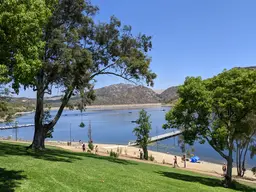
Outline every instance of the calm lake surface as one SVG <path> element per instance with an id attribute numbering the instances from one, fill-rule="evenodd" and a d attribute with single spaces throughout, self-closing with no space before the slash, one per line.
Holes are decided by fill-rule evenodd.
<path id="1" fill-rule="evenodd" d="M 128 142 L 136 139 L 132 132 L 136 124 L 130 122 L 138 119 L 140 109 L 107 110 L 98 110 L 88 109 L 81 115 L 80 111 L 70 111 L 68 110 L 64 111 L 62 116 L 55 127 L 52 140 L 62 141 L 66 141 L 70 140 L 70 126 L 71 128 L 71 139 L 77 141 L 81 140 L 88 142 L 88 125 L 91 120 L 92 136 L 94 143 L 123 144 L 128 144 Z M 174 129 L 163 130 L 162 126 L 165 122 L 165 113 L 169 111 L 171 107 L 155 107 L 144 109 L 151 115 L 152 129 L 150 135 L 153 136 L 172 131 Z M 221 156 L 216 152 L 206 143 L 202 145 L 196 142 L 194 146 L 195 151 L 194 154 L 198 156 L 203 160 L 218 163 L 225 163 Z M 170 153 L 180 155 L 181 151 L 178 145 L 178 137 L 161 141 L 149 147 L 152 150 Z M 30 127 L 28 128 L 22 128 L 18 129 L 18 138 L 26 140 L 33 140 L 34 127 Z M 34 114 L 27 114 L 16 119 L 19 124 L 28 124 L 33 123 L 34 118 Z M 14 130 L 5 130 L 0 132 L 0 136 L 5 137 L 12 136 L 14 139 L 15 135 Z M 252 159 L 251 160 L 248 155 L 247 162 L 248 166 L 251 167 L 256 165 L 256 158 Z M 79 126 L 82 120 L 85 124 L 85 128 L 80 128 Z M 52 111 L 53 116 L 57 111 Z M 0 124 L 2 127 L 5 124 Z"/>

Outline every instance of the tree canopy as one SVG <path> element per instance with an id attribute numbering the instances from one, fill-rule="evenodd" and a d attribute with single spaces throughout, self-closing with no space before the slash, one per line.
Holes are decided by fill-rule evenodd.
<path id="1" fill-rule="evenodd" d="M 149 140 L 149 135 L 151 128 L 152 130 L 151 126 L 150 117 L 145 110 L 141 110 L 139 114 L 139 119 L 136 120 L 136 124 L 139 125 L 135 128 L 134 128 L 133 132 L 137 138 L 136 137 L 136 141 L 142 149 L 144 154 L 144 159 L 148 160 L 148 152 L 147 147 Z"/>
<path id="2" fill-rule="evenodd" d="M 255 109 L 256 105 L 256 70 L 242 69 L 235 68 L 224 72 L 212 78 L 206 80 L 202 80 L 201 77 L 187 77 L 183 85 L 179 87 L 178 92 L 180 98 L 178 102 L 166 115 L 167 124 L 163 128 L 175 128 L 184 129 L 183 135 L 186 142 L 192 145 L 196 139 L 201 143 L 208 142 L 223 158 L 227 160 L 228 166 L 227 175 L 231 181 L 232 171 L 232 153 L 235 148 L 234 143 L 237 132 L 245 132 L 246 129 L 240 129 L 237 125 L 245 119 L 247 115 Z"/>
<path id="3" fill-rule="evenodd" d="M 48 132 L 54 127 L 61 115 L 63 110 L 68 104 L 69 99 L 74 95 L 80 94 L 82 99 L 79 109 L 83 109 L 86 104 L 91 102 L 95 97 L 93 93 L 93 88 L 95 83 L 95 78 L 99 75 L 114 75 L 130 81 L 144 81 L 149 85 L 153 86 L 153 81 L 157 75 L 150 70 L 150 65 L 151 59 L 148 54 L 152 47 L 151 37 L 143 34 L 132 35 L 132 26 L 122 25 L 120 20 L 113 16 L 108 23 L 99 22 L 95 22 L 94 17 L 99 11 L 99 7 L 91 5 L 90 1 L 78 0 L 64 0 L 60 1 L 52 0 L 34 0 L 22 1 L 8 0 L 2 0 L 0 7 L 0 64 L 8 71 L 7 75 L 17 93 L 22 86 L 26 88 L 30 87 L 37 92 L 37 101 L 35 117 L 35 132 L 33 144 L 32 146 L 36 148 L 44 148 L 44 139 Z M 59 89 L 63 92 L 62 103 L 55 117 L 49 123 L 43 124 L 44 104 L 44 94 L 50 94 L 54 87 Z"/>

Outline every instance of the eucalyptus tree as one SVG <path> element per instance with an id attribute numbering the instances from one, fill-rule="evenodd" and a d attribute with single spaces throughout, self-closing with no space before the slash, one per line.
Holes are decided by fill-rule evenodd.
<path id="1" fill-rule="evenodd" d="M 157 75 L 150 70 L 151 59 L 148 54 L 152 47 L 151 37 L 143 34 L 133 36 L 131 26 L 122 25 L 120 20 L 113 16 L 108 23 L 100 22 L 96 24 L 94 17 L 99 11 L 99 7 L 91 5 L 90 1 L 78 0 L 30 0 L 26 1 L 2 0 L 0 7 L 0 32 L 1 36 L 0 59 L 1 64 L 8 68 L 8 75 L 11 79 L 13 87 L 18 94 L 20 88 L 32 88 L 36 93 L 35 130 L 33 141 L 31 147 L 35 149 L 43 149 L 45 139 L 53 129 L 72 96 L 79 94 L 81 97 L 81 110 L 95 98 L 93 88 L 96 82 L 95 78 L 100 75 L 113 75 L 133 82 L 140 81 L 144 81 L 149 85 L 153 86 L 153 81 Z M 46 93 L 51 95 L 53 88 L 61 89 L 63 93 L 61 100 L 61 104 L 56 114 L 51 121 L 44 122 L 44 98 Z"/>

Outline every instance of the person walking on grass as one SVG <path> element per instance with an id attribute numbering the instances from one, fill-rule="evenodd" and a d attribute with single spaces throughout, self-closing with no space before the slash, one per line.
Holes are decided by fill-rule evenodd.
<path id="1" fill-rule="evenodd" d="M 177 156 L 174 156 L 174 168 L 176 168 L 176 166 L 179 167 L 177 163 Z"/>

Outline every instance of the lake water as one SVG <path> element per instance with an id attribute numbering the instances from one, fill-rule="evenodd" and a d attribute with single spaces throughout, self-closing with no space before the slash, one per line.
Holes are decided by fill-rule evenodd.
<path id="1" fill-rule="evenodd" d="M 62 116 L 55 127 L 52 140 L 66 141 L 70 140 L 70 127 L 71 129 L 71 139 L 77 141 L 81 140 L 84 141 L 88 141 L 88 125 L 91 120 L 92 136 L 94 143 L 123 144 L 128 144 L 128 142 L 136 139 L 132 132 L 136 124 L 131 122 L 138 119 L 140 109 L 110 110 L 100 110 L 86 109 L 88 110 L 81 115 L 80 111 L 70 111 L 68 110 L 64 111 Z M 167 107 L 155 107 L 153 108 L 146 108 L 146 111 L 151 115 L 152 129 L 150 135 L 153 136 L 169 132 L 174 130 L 163 130 L 162 126 L 165 122 L 165 113 L 171 108 Z M 223 163 L 225 162 L 220 155 L 216 152 L 206 143 L 202 145 L 196 142 L 194 146 L 195 151 L 194 154 L 198 156 L 203 160 L 218 163 Z M 181 151 L 178 145 L 178 137 L 161 141 L 148 148 L 150 149 L 180 155 Z M 26 140 L 32 140 L 34 131 L 33 126 L 28 128 L 22 128 L 18 129 L 18 138 Z M 28 124 L 33 123 L 34 114 L 27 114 L 16 119 L 19 124 Z M 14 139 L 15 135 L 14 130 L 5 130 L 0 132 L 0 136 L 5 137 L 12 136 Z M 256 159 L 251 159 L 248 157 L 247 163 L 249 167 L 256 166 Z M 85 124 L 84 128 L 79 127 L 82 120 Z M 53 116 L 57 111 L 52 111 Z M 0 125 L 4 127 L 4 124 Z"/>

